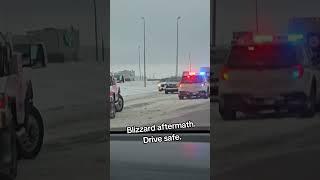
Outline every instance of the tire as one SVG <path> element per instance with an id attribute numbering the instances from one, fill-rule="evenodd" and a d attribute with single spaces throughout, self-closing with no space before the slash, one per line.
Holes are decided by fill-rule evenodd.
<path id="1" fill-rule="evenodd" d="M 42 147 L 43 143 L 44 133 L 44 129 L 43 120 L 39 111 L 33 106 L 32 106 L 28 117 L 26 118 L 24 126 L 26 131 L 26 137 L 20 140 L 18 144 L 18 148 L 19 156 L 25 159 L 34 159 L 39 153 Z M 32 137 L 37 135 L 35 135 L 35 134 L 36 132 L 38 137 Z M 36 138 L 35 140 L 32 138 Z M 35 130 L 33 129 L 36 128 Z"/>
<path id="2" fill-rule="evenodd" d="M 110 119 L 114 119 L 116 115 L 116 110 L 115 103 L 114 102 L 110 102 Z"/>
<path id="3" fill-rule="evenodd" d="M 221 107 L 223 106 L 219 105 L 219 111 L 221 116 L 224 121 L 236 120 L 237 116 L 236 118 L 236 111 L 231 109 L 232 108 Z"/>
<path id="4" fill-rule="evenodd" d="M 183 100 L 184 98 L 184 97 L 179 95 L 178 98 L 179 96 L 179 100 Z"/>
<path id="5" fill-rule="evenodd" d="M 9 175 L 8 175 L 10 179 L 15 179 L 17 177 L 18 165 L 18 161 L 17 140 L 15 132 L 15 130 L 12 136 L 13 137 L 12 140 L 13 147 L 12 148 L 12 165 L 9 170 Z"/>
<path id="6" fill-rule="evenodd" d="M 169 91 L 165 90 L 165 94 L 168 94 L 168 92 Z"/>
<path id="7" fill-rule="evenodd" d="M 14 126 L 14 124 L 10 124 L 11 127 L 10 128 L 11 140 L 10 138 L 11 144 L 11 160 L 12 160 L 10 168 L 8 170 L 8 174 L 5 175 L 9 178 L 7 179 L 12 179 L 12 180 L 16 178 L 17 174 L 18 166 L 18 160 L 17 143 L 17 138 Z"/>
<path id="8" fill-rule="evenodd" d="M 204 99 L 208 99 L 209 97 L 208 92 L 206 92 L 206 93 L 203 97 Z"/>
<path id="9" fill-rule="evenodd" d="M 306 103 L 305 103 L 303 108 L 302 109 L 301 117 L 306 118 L 311 118 L 315 116 L 316 110 L 316 89 L 314 85 L 313 85 L 311 89 L 311 91 L 309 97 L 307 97 Z"/>
<path id="10" fill-rule="evenodd" d="M 123 98 L 119 93 L 118 97 L 119 96 L 118 100 L 115 104 L 116 113 L 117 112 L 121 112 L 122 111 L 124 106 L 124 102 Z"/>

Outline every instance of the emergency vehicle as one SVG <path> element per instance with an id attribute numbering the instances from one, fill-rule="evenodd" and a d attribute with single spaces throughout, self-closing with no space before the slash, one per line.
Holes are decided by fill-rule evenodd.
<path id="1" fill-rule="evenodd" d="M 47 58 L 45 48 L 43 45 L 27 45 L 23 52 L 16 51 L 9 36 L 0 33 L 0 148 L 0 173 L 11 179 L 15 178 L 17 174 L 17 169 L 18 159 L 23 158 L 28 159 L 32 159 L 36 157 L 40 151 L 43 143 L 44 130 L 43 121 L 40 113 L 33 103 L 33 93 L 32 82 L 30 78 L 30 71 L 34 68 L 42 68 L 46 66 Z"/>
<path id="2" fill-rule="evenodd" d="M 224 120 L 229 120 L 236 119 L 237 112 L 251 113 L 264 112 L 292 112 L 297 113 L 304 117 L 313 117 L 315 114 L 315 107 L 320 99 L 320 69 L 319 62 L 314 58 L 306 37 L 302 34 L 270 35 L 254 34 L 251 39 L 243 39 L 240 41 L 234 41 L 226 63 L 220 73 L 219 95 L 220 100 L 219 105 L 219 112 Z"/>
<path id="3" fill-rule="evenodd" d="M 182 76 L 181 80 L 179 83 L 178 92 L 178 96 L 180 100 L 184 99 L 185 97 L 189 98 L 193 97 L 202 98 L 200 97 L 207 99 L 209 95 L 209 87 L 210 85 L 205 75 L 199 73 L 191 72 L 188 75 Z"/>

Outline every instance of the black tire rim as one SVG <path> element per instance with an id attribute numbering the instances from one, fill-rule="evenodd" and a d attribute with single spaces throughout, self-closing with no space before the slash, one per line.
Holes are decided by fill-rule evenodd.
<path id="1" fill-rule="evenodd" d="M 121 111 L 120 110 L 122 109 L 123 105 L 123 99 L 119 97 L 119 99 L 117 105 L 117 110 Z"/>
<path id="2" fill-rule="evenodd" d="M 316 97 L 316 93 L 314 88 L 313 87 L 311 94 L 309 98 L 310 98 L 309 101 L 308 107 L 310 108 L 311 112 L 314 112 L 315 110 Z"/>
<path id="3" fill-rule="evenodd" d="M 25 141 L 22 142 L 23 149 L 28 152 L 31 152 L 37 147 L 39 139 L 40 139 L 40 128 L 37 119 L 32 115 L 31 114 L 28 118 L 28 120 L 26 126 L 26 136 Z"/>

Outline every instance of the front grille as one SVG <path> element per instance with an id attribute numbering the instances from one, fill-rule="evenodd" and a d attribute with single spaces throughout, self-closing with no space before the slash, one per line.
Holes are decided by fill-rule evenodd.
<path id="1" fill-rule="evenodd" d="M 168 88 L 176 88 L 178 86 L 174 85 L 167 85 Z"/>

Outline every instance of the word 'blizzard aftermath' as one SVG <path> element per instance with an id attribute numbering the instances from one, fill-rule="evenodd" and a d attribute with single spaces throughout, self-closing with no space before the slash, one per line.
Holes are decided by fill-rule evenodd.
<path id="1" fill-rule="evenodd" d="M 141 127 L 132 126 L 126 127 L 127 131 L 127 134 L 134 134 L 143 133 L 159 131 L 173 130 L 178 129 L 194 128 L 195 126 L 193 122 L 192 121 L 188 121 L 183 123 L 179 123 L 169 124 L 163 123 L 160 125 L 145 126 Z"/>
<path id="2" fill-rule="evenodd" d="M 156 125 L 139 127 L 131 126 L 132 127 L 127 127 L 127 133 L 130 134 L 134 134 L 151 132 L 162 131 L 170 130 L 181 129 L 194 128 L 195 126 L 193 122 L 192 121 L 188 121 L 183 123 L 179 123 L 169 124 L 163 123 L 160 125 Z M 157 136 L 144 136 L 143 138 L 143 142 L 144 144 L 153 143 L 170 142 L 175 141 L 180 141 L 181 139 L 180 135 L 172 134 L 171 135 Z"/>

